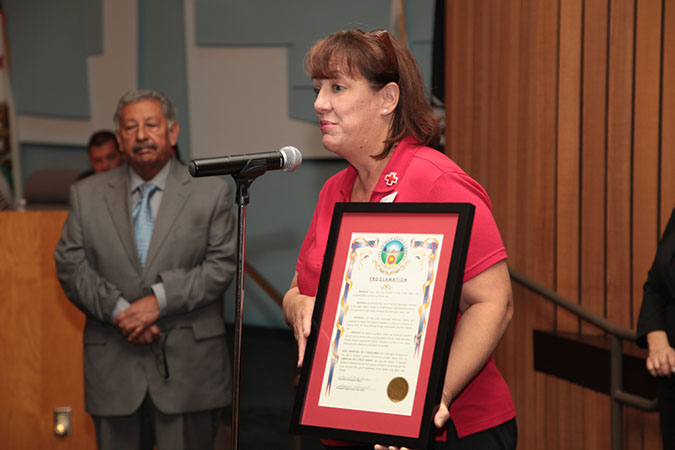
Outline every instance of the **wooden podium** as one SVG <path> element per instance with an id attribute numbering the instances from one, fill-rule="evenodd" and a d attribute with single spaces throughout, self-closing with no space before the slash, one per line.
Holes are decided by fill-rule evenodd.
<path id="1" fill-rule="evenodd" d="M 85 317 L 65 296 L 57 279 L 53 253 L 67 215 L 67 211 L 40 211 L 18 212 L 0 212 L 0 432 L 3 449 L 52 449 L 87 450 L 97 448 L 93 422 L 84 409 L 84 391 L 82 345 L 82 333 Z M 72 407 L 72 434 L 68 436 L 57 436 L 54 431 L 54 409 L 61 407 Z"/>

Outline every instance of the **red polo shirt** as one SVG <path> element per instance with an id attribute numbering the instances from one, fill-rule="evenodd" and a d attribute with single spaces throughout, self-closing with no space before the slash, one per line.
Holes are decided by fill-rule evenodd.
<path id="1" fill-rule="evenodd" d="M 476 206 L 464 275 L 465 282 L 507 257 L 505 249 L 491 211 L 491 202 L 483 188 L 445 155 L 438 151 L 419 144 L 413 138 L 407 137 L 397 146 L 385 168 L 370 198 L 371 202 L 391 201 L 398 202 L 467 202 Z M 483 369 L 451 403 L 450 414 L 460 438 L 501 424 L 515 417 L 515 408 L 507 385 L 490 357 Z M 304 240 L 296 266 L 299 290 L 302 295 L 315 296 L 317 290 L 335 202 L 349 202 L 353 185 L 357 175 L 356 170 L 350 166 L 329 179 L 322 188 L 310 227 Z M 329 446 L 331 441 L 323 441 Z"/>

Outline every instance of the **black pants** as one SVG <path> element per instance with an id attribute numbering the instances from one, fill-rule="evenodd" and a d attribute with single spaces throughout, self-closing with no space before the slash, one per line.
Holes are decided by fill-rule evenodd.
<path id="1" fill-rule="evenodd" d="M 659 409 L 660 423 L 663 445 L 663 450 L 675 450 L 675 378 L 665 378 L 661 380 L 658 401 L 659 399 Z"/>
<path id="2" fill-rule="evenodd" d="M 433 450 L 515 450 L 517 443 L 517 428 L 516 419 L 514 418 L 498 426 L 460 438 L 458 436 L 454 425 L 450 419 L 447 429 L 447 441 L 443 442 L 437 441 L 433 447 Z M 331 446 L 326 448 L 332 450 L 373 450 L 374 443 L 369 445 L 337 447 Z"/>

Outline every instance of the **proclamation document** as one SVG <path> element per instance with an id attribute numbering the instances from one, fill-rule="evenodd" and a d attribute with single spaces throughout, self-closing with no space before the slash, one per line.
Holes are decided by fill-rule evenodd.
<path id="1" fill-rule="evenodd" d="M 324 372 L 319 401 L 320 406 L 411 416 L 426 334 L 429 308 L 433 302 L 442 302 L 443 298 L 433 298 L 439 258 L 443 242 L 443 234 L 421 234 L 353 233 L 351 237 L 338 305 L 335 315 L 329 351 Z"/>

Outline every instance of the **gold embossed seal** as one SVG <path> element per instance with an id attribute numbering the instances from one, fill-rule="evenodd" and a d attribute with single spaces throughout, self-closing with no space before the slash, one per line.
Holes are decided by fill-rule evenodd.
<path id="1" fill-rule="evenodd" d="M 389 383 L 387 387 L 387 395 L 392 402 L 399 402 L 403 400 L 407 395 L 409 391 L 409 385 L 405 378 L 401 377 L 397 377 L 392 379 Z"/>

